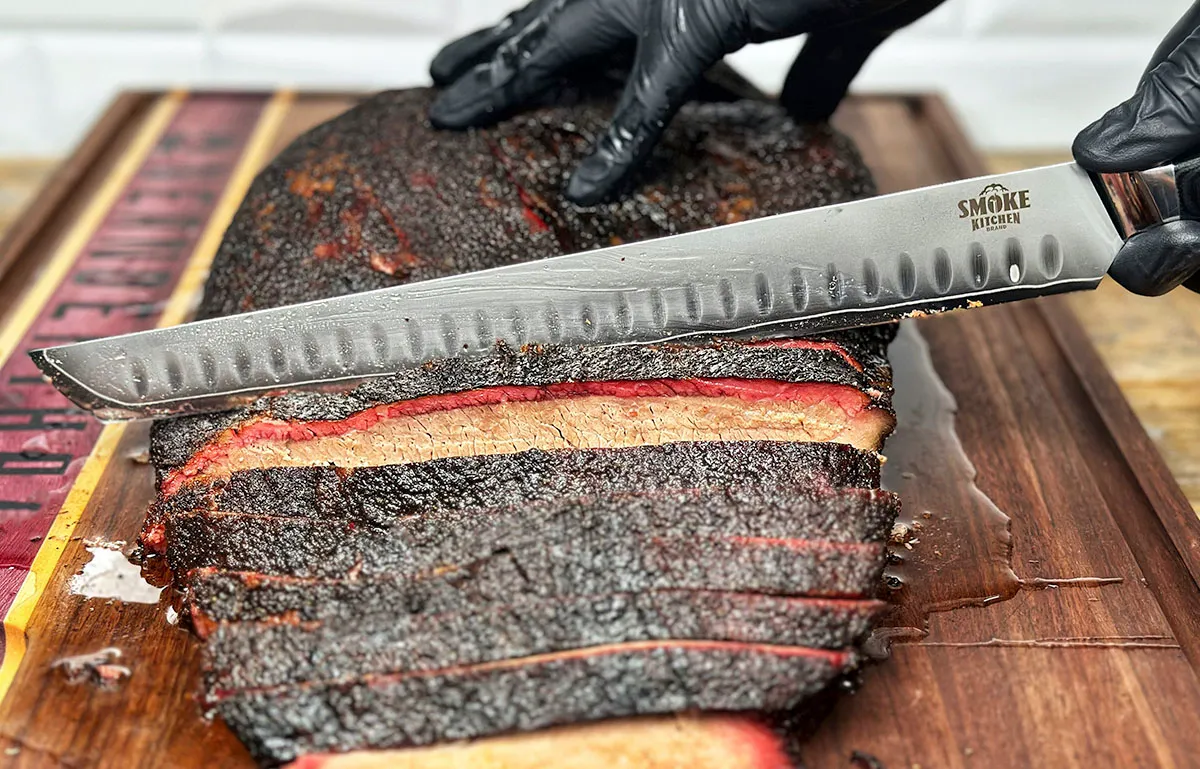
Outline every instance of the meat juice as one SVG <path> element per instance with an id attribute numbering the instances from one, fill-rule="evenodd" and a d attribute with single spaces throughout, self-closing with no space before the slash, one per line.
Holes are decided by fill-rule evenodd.
<path id="1" fill-rule="evenodd" d="M 889 642 L 921 639 L 925 636 L 929 614 L 970 606 L 983 606 L 1013 598 L 1021 589 L 1043 589 L 1064 586 L 1094 587 L 1119 582 L 1121 578 L 1023 579 L 1013 570 L 1011 520 L 976 484 L 976 472 L 955 431 L 956 401 L 937 373 L 926 342 L 914 321 L 905 321 L 889 350 L 895 391 L 893 403 L 897 418 L 896 430 L 886 443 L 881 485 L 899 494 L 903 505 L 889 547 L 889 563 L 884 573 L 890 607 L 867 648 L 872 654 L 886 655 Z"/>

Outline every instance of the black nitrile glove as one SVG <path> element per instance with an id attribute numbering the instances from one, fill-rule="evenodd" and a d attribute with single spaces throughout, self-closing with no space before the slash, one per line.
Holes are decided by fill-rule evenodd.
<path id="1" fill-rule="evenodd" d="M 1196 3 L 1177 23 L 1155 53 L 1133 97 L 1106 113 L 1077 136 L 1072 149 L 1078 164 L 1091 172 L 1108 173 L 1145 170 L 1186 160 L 1200 154 L 1200 2 Z M 1161 295 L 1181 284 L 1200 292 L 1200 276 L 1191 278 L 1200 268 L 1200 220 L 1178 220 L 1133 235 L 1120 250 L 1109 272 L 1124 287 L 1139 294 Z"/>
<path id="2" fill-rule="evenodd" d="M 652 150 L 670 121 L 708 69 L 723 57 L 746 45 L 808 33 L 809 38 L 789 74 L 782 93 L 782 104 L 799 120 L 823 120 L 831 115 L 869 54 L 892 33 L 938 6 L 944 0 L 535 0 L 491 28 L 478 31 L 448 45 L 435 58 L 430 69 L 435 83 L 446 87 L 431 108 L 431 121 L 440 128 L 462 128 L 487 125 L 534 103 L 565 74 L 634 53 L 631 71 L 610 128 L 572 175 L 566 192 L 569 199 L 586 206 L 615 197 Z"/>

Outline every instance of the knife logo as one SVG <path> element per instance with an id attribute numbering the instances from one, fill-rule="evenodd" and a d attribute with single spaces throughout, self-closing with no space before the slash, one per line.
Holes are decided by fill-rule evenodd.
<path id="1" fill-rule="evenodd" d="M 988 232 L 1007 229 L 1009 226 L 1021 224 L 1021 211 L 1031 207 L 1029 189 L 1012 191 L 1001 184 L 993 183 L 988 185 L 974 198 L 958 201 L 959 219 L 970 219 L 973 232 L 982 230 Z"/>

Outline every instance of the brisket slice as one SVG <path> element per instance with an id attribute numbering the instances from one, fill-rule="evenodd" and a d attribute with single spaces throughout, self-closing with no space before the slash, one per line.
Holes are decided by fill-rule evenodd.
<path id="1" fill-rule="evenodd" d="M 869 451 L 877 450 L 895 422 L 891 412 L 871 405 L 870 399 L 857 389 L 843 385 L 779 382 L 772 380 L 725 379 L 563 383 L 546 387 L 496 387 L 443 396 L 433 396 L 376 407 L 339 422 L 284 422 L 262 419 L 222 435 L 164 478 L 160 490 L 167 497 L 189 483 L 222 478 L 239 471 L 273 467 L 330 465 L 348 469 L 419 462 L 448 457 L 507 454 L 533 449 L 604 449 L 681 442 L 768 440 L 805 443 L 838 442 Z"/>
<path id="2" fill-rule="evenodd" d="M 329 600 L 367 612 L 373 605 L 411 612 L 462 611 L 500 604 L 522 593 L 550 597 L 668 589 L 693 589 L 836 597 L 857 597 L 873 594 L 883 565 L 882 545 L 802 542 L 785 543 L 677 536 L 647 541 L 616 540 L 590 549 L 572 544 L 531 542 L 527 547 L 501 548 L 470 563 L 449 565 L 413 576 L 401 575 L 349 579 L 293 577 L 204 569 L 189 574 L 192 615 L 200 621 L 265 619 L 274 615 L 305 614 L 304 606 Z"/>
<path id="3" fill-rule="evenodd" d="M 290 518 L 220 512 L 182 513 L 168 519 L 166 531 L 169 565 L 178 575 L 204 566 L 296 576 L 329 577 L 354 573 L 366 577 L 387 574 L 412 574 L 446 565 L 468 563 L 501 549 L 524 553 L 532 547 L 570 547 L 571 555 L 591 559 L 607 544 L 636 549 L 652 539 L 674 535 L 714 538 L 724 536 L 772 538 L 802 558 L 810 542 L 822 556 L 829 548 L 819 547 L 824 540 L 854 544 L 883 542 L 899 507 L 895 496 L 874 490 L 790 487 L 742 487 L 699 494 L 694 492 L 572 499 L 478 510 L 435 511 L 401 518 L 385 528 L 310 518 Z"/>
<path id="4" fill-rule="evenodd" d="M 256 758 L 282 763 L 305 753 L 411 746 L 609 718 L 700 710 L 777 712 L 792 709 L 855 664 L 854 654 L 801 647 L 773 646 L 711 641 L 652 641 L 582 649 L 488 664 L 409 673 L 384 673 L 341 681 L 319 681 L 279 687 L 209 692 L 210 702 L 228 723 L 236 724 L 242 739 Z"/>
<path id="5" fill-rule="evenodd" d="M 481 400 L 461 397 L 463 393 L 498 388 L 504 397 L 517 388 L 544 388 L 572 383 L 740 380 L 767 380 L 771 382 L 840 385 L 869 394 L 867 402 L 884 411 L 890 408 L 890 373 L 883 353 L 895 330 L 889 325 L 845 333 L 841 340 L 785 340 L 769 344 L 718 342 L 702 346 L 673 345 L 595 348 L 540 346 L 515 351 L 501 344 L 492 357 L 436 360 L 420 368 L 371 381 L 345 394 L 299 392 L 261 400 L 251 408 L 219 415 L 206 415 L 159 422 L 154 428 L 151 457 L 163 478 L 177 469 L 192 469 L 207 444 L 229 445 L 253 440 L 252 436 L 311 435 L 315 421 L 326 435 L 338 427 L 324 423 L 343 423 L 343 429 L 361 429 L 372 412 L 399 402 L 433 401 L 427 408 L 451 408 Z"/>
<path id="6" fill-rule="evenodd" d="M 508 561 L 540 589 L 551 593 L 580 592 L 598 582 L 619 590 L 710 586 L 716 589 L 795 594 L 847 595 L 862 592 L 862 585 L 879 578 L 883 545 L 714 535 L 693 537 L 686 534 L 621 534 L 611 531 L 606 536 L 594 531 L 577 539 L 559 532 L 540 538 L 529 535 L 511 540 L 501 538 L 470 561 L 450 562 L 414 576 L 422 576 L 444 570 L 482 569 L 499 558 Z M 346 569 L 321 563 L 292 565 L 300 578 L 326 578 L 347 573 Z M 367 579 L 390 572 L 372 558 L 360 570 L 350 567 L 351 573 L 362 573 Z M 293 544 L 287 539 L 275 543 L 280 548 Z"/>
<path id="7" fill-rule="evenodd" d="M 210 632 L 205 667 L 205 688 L 210 691 L 277 686 L 315 680 L 338 680 L 391 670 L 418 671 L 491 662 L 575 649 L 637 641 L 707 640 L 809 647 L 836 650 L 851 647 L 861 639 L 884 604 L 874 600 L 834 600 L 696 590 L 654 590 L 639 592 L 545 598 L 521 594 L 488 607 L 454 613 L 403 614 L 392 604 L 367 608 L 368 614 L 344 611 L 339 619 L 308 623 L 277 617 L 266 623 L 225 623 Z"/>
<path id="8" fill-rule="evenodd" d="M 669 716 L 630 718 L 547 729 L 543 731 L 399 750 L 365 750 L 346 753 L 313 754 L 299 758 L 288 769 L 545 769 L 556 766 L 565 769 L 612 769 L 626 759 L 639 769 L 787 769 L 793 767 L 780 738 L 770 726 L 754 718 L 714 714 L 685 714 Z"/>
<path id="9" fill-rule="evenodd" d="M 811 551 L 805 559 L 786 547 L 756 548 L 732 542 L 713 548 L 731 561 L 726 564 L 706 559 L 707 546 L 676 539 L 666 548 L 642 548 L 641 552 L 620 552 L 617 558 L 585 558 L 535 547 L 518 555 L 504 550 L 470 564 L 412 578 L 404 576 L 330 579 L 287 577 L 258 573 L 199 569 L 189 575 L 189 604 L 195 624 L 202 629 L 224 621 L 270 621 L 276 618 L 316 621 L 385 609 L 399 613 L 444 613 L 470 611 L 503 604 L 517 596 L 530 595 L 550 598 L 648 590 L 689 589 L 854 598 L 874 595 L 883 564 L 881 545 L 858 545 L 824 554 Z M 653 566 L 672 566 L 673 572 L 650 571 Z M 845 565 L 847 574 L 830 574 Z M 830 583 L 818 582 L 821 577 L 830 578 Z M 623 571 L 633 565 L 640 570 Z M 779 570 L 764 573 L 764 567 Z"/>
<path id="10" fill-rule="evenodd" d="M 358 522 L 384 528 L 401 517 L 451 510 L 498 507 L 532 501 L 660 489 L 713 489 L 742 486 L 785 487 L 879 487 L 879 457 L 842 444 L 759 441 L 673 442 L 651 446 L 590 450 L 532 450 L 511 454 L 448 458 L 416 463 L 344 470 L 329 467 L 260 469 L 236 473 L 224 480 L 188 485 L 172 497 L 158 501 L 147 520 L 147 544 L 163 543 L 162 523 L 175 513 L 205 510 L 301 518 L 306 517 Z"/>

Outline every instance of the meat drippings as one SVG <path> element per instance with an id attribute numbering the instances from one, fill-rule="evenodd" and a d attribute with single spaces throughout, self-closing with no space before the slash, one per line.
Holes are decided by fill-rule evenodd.
<path id="1" fill-rule="evenodd" d="M 913 322 L 905 322 L 889 350 L 895 381 L 894 405 L 899 427 L 887 443 L 888 461 L 883 468 L 883 487 L 900 494 L 903 510 L 894 533 L 889 566 L 885 573 L 893 608 L 883 621 L 884 633 L 919 636 L 924 632 L 928 614 L 968 606 L 980 606 L 1014 597 L 1021 584 L 1011 565 L 1011 520 L 975 484 L 976 472 L 955 431 L 956 401 L 934 369 L 928 346 Z"/>
<path id="2" fill-rule="evenodd" d="M 463 394 L 466 405 L 451 409 L 388 414 L 357 429 L 339 430 L 321 423 L 305 434 L 302 425 L 277 425 L 276 437 L 270 437 L 272 426 L 259 423 L 246 432 L 264 436 L 258 439 L 231 433 L 195 455 L 192 461 L 172 474 L 163 488 L 168 495 L 193 478 L 222 478 L 236 471 L 267 467 L 332 465 L 348 468 L 410 463 L 449 457 L 507 454 L 533 449 L 592 449 L 655 445 L 685 441 L 734 441 L 761 440 L 846 443 L 864 450 L 875 450 L 894 422 L 888 411 L 872 406 L 869 397 L 852 387 L 771 382 L 765 391 L 720 394 L 630 395 L 618 393 L 490 402 L 482 395 Z M 688 391 L 690 382 L 678 382 L 670 389 Z"/>
<path id="3" fill-rule="evenodd" d="M 1123 581 L 1119 578 L 1087 577 L 1063 579 L 1022 579 L 1013 568 L 1011 520 L 976 484 L 976 469 L 967 456 L 955 430 L 956 401 L 935 370 L 928 346 L 914 322 L 904 322 L 888 353 L 894 372 L 897 429 L 888 441 L 882 486 L 901 495 L 903 511 L 893 532 L 885 576 L 892 608 L 885 614 L 866 651 L 883 657 L 891 640 L 915 640 L 925 637 L 929 614 L 971 606 L 985 606 L 1015 597 L 1020 591 L 1064 587 L 1098 587 Z"/>

